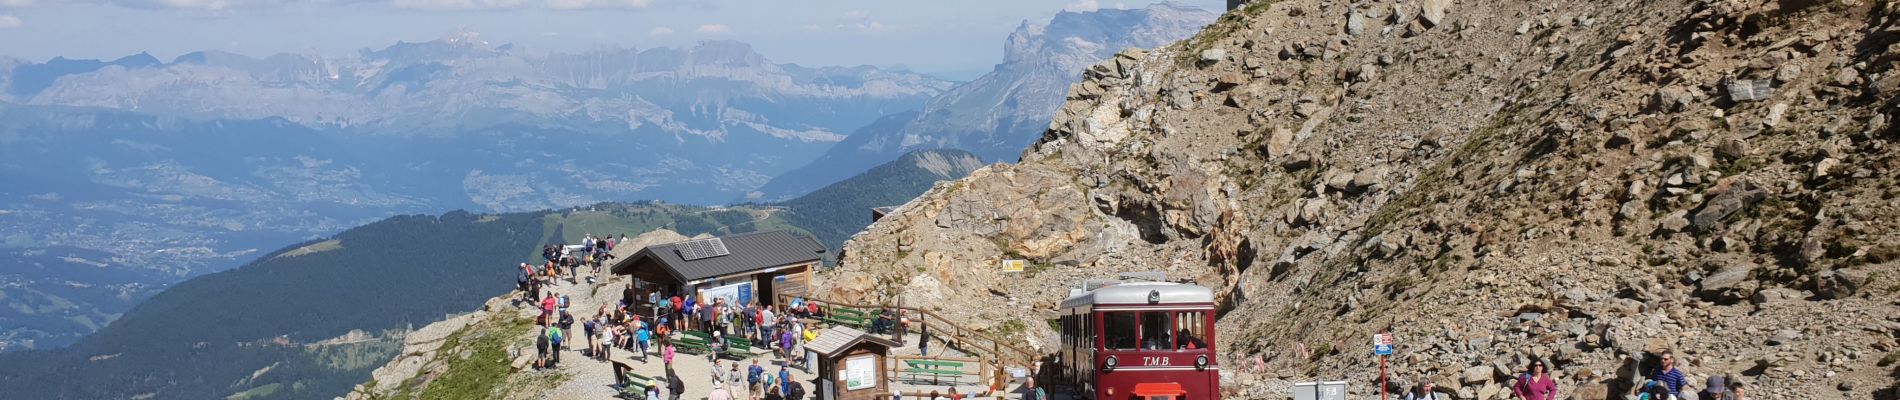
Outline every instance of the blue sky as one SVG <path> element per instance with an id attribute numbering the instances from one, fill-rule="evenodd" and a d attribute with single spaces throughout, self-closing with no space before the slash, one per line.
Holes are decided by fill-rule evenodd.
<path id="1" fill-rule="evenodd" d="M 194 50 L 216 49 L 257 56 L 283 52 L 313 51 L 325 55 L 349 54 L 360 48 L 380 48 L 398 41 L 427 41 L 461 30 L 479 32 L 486 41 L 518 44 L 532 49 L 571 52 L 607 47 L 681 46 L 708 39 L 729 39 L 749 42 L 774 61 L 814 65 L 905 65 L 919 71 L 959 75 L 986 70 L 1001 58 L 1002 40 L 1024 20 L 1042 21 L 1063 10 L 1143 7 L 1153 0 L 401 0 L 0 0 L 0 55 L 39 61 L 58 55 L 73 58 L 112 58 L 145 50 L 165 60 Z M 1223 0 L 1174 0 L 1180 4 L 1218 10 Z"/>

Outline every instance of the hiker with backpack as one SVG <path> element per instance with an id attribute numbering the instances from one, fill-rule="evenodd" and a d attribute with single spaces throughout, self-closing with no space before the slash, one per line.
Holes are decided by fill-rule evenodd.
<path id="1" fill-rule="evenodd" d="M 751 366 L 747 368 L 746 378 L 748 385 L 748 392 L 754 394 L 761 394 L 765 392 L 762 389 L 762 383 L 764 379 L 765 371 L 763 367 L 759 365 L 758 360 L 754 359 Z"/>
<path id="2" fill-rule="evenodd" d="M 559 317 L 558 324 L 564 332 L 572 332 L 571 328 L 574 323 L 574 318 L 565 307 L 562 307 L 559 313 Z M 561 297 L 565 299 L 566 295 Z M 567 347 L 563 347 L 563 349 L 567 349 Z"/>
<path id="3" fill-rule="evenodd" d="M 1512 389 L 1512 393 L 1518 398 L 1526 400 L 1555 400 L 1557 391 L 1555 380 L 1549 375 L 1547 365 L 1541 359 L 1533 359 L 1526 371 L 1520 375 L 1516 384 Z"/>
<path id="4" fill-rule="evenodd" d="M 547 328 L 550 346 L 551 360 L 548 367 L 553 367 L 559 364 L 561 350 L 564 349 L 565 339 L 563 333 L 559 327 L 551 326 Z"/>

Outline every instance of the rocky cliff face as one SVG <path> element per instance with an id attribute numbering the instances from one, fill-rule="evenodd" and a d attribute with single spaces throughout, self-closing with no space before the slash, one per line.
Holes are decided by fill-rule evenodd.
<path id="1" fill-rule="evenodd" d="M 1560 372 L 1562 393 L 1597 399 L 1623 392 L 1660 351 L 1675 351 L 1696 388 L 1705 376 L 1727 374 L 1750 384 L 1756 398 L 1894 398 L 1900 285 L 1900 203 L 1891 168 L 1900 167 L 1892 119 L 1900 76 L 1892 67 L 1898 5 L 1869 1 L 1343 2 L 1302 0 L 1253 3 L 1230 13 L 1195 37 L 1153 52 L 1130 51 L 1090 68 L 1020 165 L 991 167 L 935 188 L 848 242 L 839 268 L 820 277 L 820 290 L 842 299 L 931 305 L 1036 343 L 1049 340 L 1043 321 L 1076 278 L 1150 269 L 1217 288 L 1224 307 L 1218 335 L 1235 397 L 1282 397 L 1285 382 L 1318 378 L 1376 382 L 1376 361 L 1364 344 L 1369 333 L 1391 331 L 1401 344 L 1391 364 L 1399 383 L 1431 380 L 1462 398 L 1495 398 L 1531 357 L 1550 361 Z M 1006 257 L 1031 259 L 1030 273 L 1003 274 L 995 262 Z"/>
<path id="2" fill-rule="evenodd" d="M 1141 9 L 1108 9 L 1086 12 L 1061 12 L 1048 22 L 1023 24 L 1005 41 L 1005 59 L 990 73 L 955 87 L 930 100 L 921 113 L 898 121 L 882 120 L 852 133 L 811 164 L 783 175 L 762 186 L 755 199 L 773 200 L 793 197 L 856 174 L 912 151 L 943 148 L 971 151 L 989 162 L 1014 162 L 1023 147 L 1033 142 L 1061 103 L 1067 87 L 1080 79 L 1082 69 L 1129 47 L 1152 48 L 1190 36 L 1216 16 L 1210 11 L 1161 3 Z"/>

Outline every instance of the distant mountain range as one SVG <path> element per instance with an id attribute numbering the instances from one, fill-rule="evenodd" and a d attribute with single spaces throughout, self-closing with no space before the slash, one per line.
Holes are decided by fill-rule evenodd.
<path id="1" fill-rule="evenodd" d="M 801 198 L 779 204 L 702 207 L 649 202 L 597 204 L 577 209 L 503 214 L 479 214 L 457 211 L 438 216 L 410 215 L 393 217 L 273 251 L 244 266 L 187 280 L 150 297 L 98 332 L 64 348 L 0 354 L 0 392 L 24 398 L 125 398 L 184 399 L 229 398 L 326 399 L 341 395 L 368 378 L 370 370 L 388 361 L 401 346 L 400 332 L 449 314 L 474 310 L 486 299 L 510 291 L 514 262 L 530 261 L 541 244 L 574 242 L 587 233 L 636 235 L 660 228 L 691 235 L 790 229 L 810 232 L 832 249 L 870 223 L 870 207 L 901 204 L 931 188 L 937 181 L 961 178 L 982 165 L 975 155 L 957 150 L 917 151 Z M 100 269 L 75 268 L 48 261 L 32 273 L 69 274 Z M 102 283 L 118 283 L 131 278 L 75 276 Z"/>
<path id="2" fill-rule="evenodd" d="M 789 201 L 922 149 L 968 150 L 920 155 L 955 169 L 887 173 L 908 189 L 886 193 L 849 183 L 852 193 L 789 213 L 833 246 L 860 228 L 869 207 L 901 202 L 940 179 L 955 178 L 988 161 L 1007 161 L 1040 132 L 1080 69 L 1125 47 L 1152 47 L 1184 36 L 1214 17 L 1210 12 L 1162 5 L 1143 9 L 1061 14 L 1047 24 L 1025 24 L 1009 39 L 1006 59 L 989 74 L 962 86 L 914 72 L 870 67 L 812 67 L 774 63 L 742 42 L 714 41 L 683 49 L 607 49 L 578 54 L 548 53 L 488 42 L 471 33 L 362 51 L 344 58 L 282 53 L 261 58 L 216 51 L 196 52 L 165 60 L 141 53 L 109 61 L 56 58 L 40 63 L 0 57 L 0 209 L 0 317 L 0 352 L 62 346 L 100 328 L 140 301 L 181 280 L 234 267 L 268 249 L 330 234 L 392 215 L 464 210 L 508 212 L 569 208 L 611 201 L 652 200 L 692 204 Z"/>
<path id="3" fill-rule="evenodd" d="M 919 74 L 868 67 L 810 67 L 773 63 L 741 42 L 707 42 L 689 49 L 605 50 L 581 54 L 549 54 L 487 43 L 465 33 L 425 43 L 402 43 L 340 59 L 285 53 L 260 59 L 214 51 L 186 54 L 167 62 L 143 53 L 110 61 L 55 59 L 40 63 L 0 58 L 0 198 L 0 305 L 0 351 L 61 346 L 97 329 L 157 290 L 188 277 L 230 268 L 266 249 L 329 234 L 391 215 L 457 209 L 501 212 L 573 207 L 615 200 L 653 200 L 700 204 L 725 203 L 823 152 L 850 131 L 884 115 L 913 111 L 953 84 Z M 98 280 L 75 268 L 113 271 L 114 279 Z"/>
<path id="4" fill-rule="evenodd" d="M 689 49 L 602 50 L 578 54 L 539 53 L 506 45 L 493 45 L 470 32 L 427 42 L 396 44 L 381 50 L 363 49 L 355 57 L 328 58 L 307 54 L 279 54 L 261 59 L 219 51 L 194 52 L 165 63 L 142 53 L 110 62 L 56 58 L 45 63 L 12 65 L 5 89 L 10 101 L 27 104 L 102 107 L 163 116 L 240 120 L 278 118 L 314 128 L 348 128 L 354 131 L 397 136 L 453 135 L 511 124 L 598 134 L 638 134 L 725 143 L 747 130 L 784 140 L 829 143 L 878 116 L 915 108 L 953 84 L 921 74 L 868 67 L 810 67 L 773 63 L 741 42 L 708 41 Z"/>
<path id="5" fill-rule="evenodd" d="M 960 149 L 969 151 L 989 162 L 1015 162 L 1020 152 L 1042 134 L 1072 84 L 1081 80 L 1081 71 L 1129 47 L 1154 48 L 1191 36 L 1218 16 L 1216 12 L 1162 3 L 1139 9 L 1106 9 L 1088 12 L 1061 12 L 1045 24 L 1024 23 L 1006 39 L 1004 60 L 989 73 L 930 100 L 919 114 L 888 116 L 854 132 L 811 163 L 777 177 L 749 195 L 754 200 L 782 200 L 800 195 L 919 149 Z"/>

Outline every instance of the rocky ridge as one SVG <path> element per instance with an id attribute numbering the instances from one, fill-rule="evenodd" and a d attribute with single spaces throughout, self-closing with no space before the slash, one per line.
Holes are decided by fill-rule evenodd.
<path id="1" fill-rule="evenodd" d="M 1730 375 L 1749 385 L 1755 398 L 1895 398 L 1900 354 L 1900 236 L 1899 186 L 1887 171 L 1900 166 L 1893 117 L 1900 76 L 1892 67 L 1900 4 L 1865 1 L 1758 1 L 1462 2 L 1434 0 L 1352 2 L 1301 0 L 1247 4 L 1187 41 L 1150 52 L 1132 49 L 1090 68 L 1020 165 L 993 166 L 935 188 L 847 242 L 839 268 L 819 276 L 818 289 L 842 300 L 926 304 L 1038 345 L 1053 337 L 1042 322 L 1075 279 L 1150 269 L 1217 288 L 1224 308 L 1219 332 L 1233 396 L 1282 399 L 1284 382 L 1325 378 L 1375 382 L 1377 361 L 1363 345 L 1368 333 L 1396 333 L 1401 352 L 1390 360 L 1398 385 L 1430 379 L 1458 398 L 1500 398 L 1514 373 L 1533 358 L 1547 360 L 1561 372 L 1561 393 L 1584 399 L 1619 398 L 1661 351 L 1675 351 L 1697 389 L 1708 375 Z M 1003 274 L 998 259 L 1031 259 L 1029 273 Z"/>
<path id="2" fill-rule="evenodd" d="M 987 162 L 1013 162 L 1022 148 L 1034 140 L 1063 100 L 1066 87 L 1081 79 L 1079 71 L 1128 47 L 1154 47 L 1188 37 L 1216 16 L 1207 10 L 1162 3 L 1139 9 L 1107 9 L 1085 12 L 1061 12 L 1047 22 L 1023 23 L 1004 41 L 1004 60 L 986 75 L 951 88 L 929 101 L 918 115 L 890 116 L 854 132 L 812 163 L 779 176 L 760 188 L 757 199 L 772 200 L 795 196 L 851 176 L 912 151 L 927 149 L 958 149 L 973 152 Z"/>

